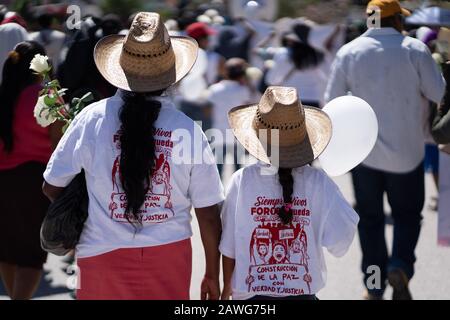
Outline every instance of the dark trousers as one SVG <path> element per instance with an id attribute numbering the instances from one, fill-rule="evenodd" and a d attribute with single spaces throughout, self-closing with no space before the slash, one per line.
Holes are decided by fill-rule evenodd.
<path id="1" fill-rule="evenodd" d="M 367 280 L 373 273 L 367 273 L 368 266 L 379 266 L 381 273 L 381 289 L 368 289 L 372 295 L 382 295 L 386 285 L 387 273 L 394 268 L 399 268 L 405 272 L 409 279 L 414 275 L 415 249 L 420 233 L 422 217 L 421 213 L 424 203 L 424 175 L 423 162 L 417 168 L 410 172 L 403 174 L 390 173 L 373 169 L 360 165 L 352 171 L 353 183 L 357 205 L 357 211 L 360 217 L 358 228 L 363 257 L 362 262 L 362 270 L 364 274 L 364 283 L 367 288 Z M 385 214 L 383 208 L 383 196 L 385 192 L 392 211 L 392 216 L 394 223 L 394 234 L 391 254 L 389 258 L 385 237 Z"/>

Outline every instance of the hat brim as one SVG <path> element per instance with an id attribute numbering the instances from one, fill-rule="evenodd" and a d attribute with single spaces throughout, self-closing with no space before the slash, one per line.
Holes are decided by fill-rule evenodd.
<path id="1" fill-rule="evenodd" d="M 257 131 L 254 125 L 258 104 L 253 104 L 232 108 L 228 114 L 229 123 L 236 138 L 250 154 L 259 160 L 265 163 L 284 168 L 294 168 L 303 166 L 318 158 L 320 154 L 324 151 L 331 139 L 332 131 L 332 126 L 331 121 L 327 114 L 320 109 L 308 106 L 303 106 L 305 113 L 305 121 L 307 134 L 303 142 L 290 146 L 281 146 L 277 147 L 268 145 L 264 143 L 259 139 Z M 274 154 L 270 155 L 270 151 L 275 148 L 279 151 Z"/>
<path id="2" fill-rule="evenodd" d="M 100 40 L 96 45 L 94 51 L 94 60 L 99 71 L 106 80 L 114 86 L 127 91 L 140 92 L 151 92 L 165 89 L 178 82 L 186 76 L 194 65 L 197 58 L 198 46 L 197 42 L 193 39 L 189 37 L 177 36 L 170 36 L 172 46 L 175 57 L 175 68 L 163 73 L 151 77 L 145 76 L 133 76 L 126 74 L 120 64 L 120 58 L 124 41 L 126 36 L 124 35 L 110 35 Z"/>

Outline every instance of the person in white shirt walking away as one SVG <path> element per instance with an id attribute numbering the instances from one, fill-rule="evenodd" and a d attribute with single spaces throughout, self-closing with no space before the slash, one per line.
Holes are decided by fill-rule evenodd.
<path id="1" fill-rule="evenodd" d="M 413 299 L 407 285 L 414 274 L 415 249 L 419 236 L 422 218 L 421 213 L 424 203 L 424 136 L 422 128 L 422 115 L 424 108 L 429 108 L 429 100 L 438 104 L 444 95 L 445 82 L 434 61 L 426 45 L 416 39 L 402 35 L 403 27 L 403 16 L 410 14 L 395 0 L 374 0 L 368 3 L 368 15 L 375 5 L 380 9 L 381 28 L 371 28 L 365 33 L 339 50 L 335 59 L 325 95 L 325 100 L 329 101 L 348 92 L 365 100 L 371 105 L 377 116 L 379 124 L 379 136 L 374 148 L 362 164 L 353 170 L 352 174 L 358 213 L 360 215 L 359 234 L 363 256 L 362 269 L 367 290 L 366 299 L 381 299 L 386 286 L 386 279 L 393 287 L 393 299 Z M 385 214 L 383 208 L 383 196 L 386 192 L 394 223 L 394 234 L 391 254 L 388 253 L 385 237 Z M 367 271 L 369 266 L 379 266 L 381 273 L 381 286 L 374 288 L 366 282 L 370 275 Z"/>
<path id="2" fill-rule="evenodd" d="M 223 232 L 219 249 L 223 255 L 223 268 L 224 286 L 221 297 L 225 300 L 232 296 L 234 300 L 316 300 L 316 294 L 326 285 L 326 266 L 323 251 L 324 247 L 336 257 L 344 256 L 351 244 L 357 229 L 358 215 L 344 198 L 335 183 L 321 170 L 308 165 L 323 152 L 331 138 L 332 132 L 331 120 L 320 109 L 302 105 L 295 88 L 283 87 L 268 87 L 259 103 L 236 107 L 229 112 L 230 124 L 236 137 L 250 153 L 260 161 L 238 171 L 231 177 L 222 211 Z M 279 133 L 279 141 L 265 141 L 266 129 L 267 136 Z"/>
<path id="3" fill-rule="evenodd" d="M 238 153 L 231 131 L 227 136 L 227 129 L 229 129 L 227 116 L 228 112 L 233 106 L 247 104 L 258 101 L 260 95 L 250 84 L 247 77 L 247 72 L 248 65 L 246 61 L 240 58 L 232 58 L 226 61 L 225 68 L 226 79 L 222 80 L 208 88 L 207 100 L 212 104 L 212 128 L 218 130 L 214 134 L 213 148 L 215 149 L 216 159 L 220 175 L 222 173 L 224 164 L 226 159 L 226 155 L 233 153 L 236 170 L 240 168 Z"/>

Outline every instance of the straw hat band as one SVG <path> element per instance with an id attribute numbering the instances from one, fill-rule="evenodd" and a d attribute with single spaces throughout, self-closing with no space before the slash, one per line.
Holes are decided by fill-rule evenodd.
<path id="1" fill-rule="evenodd" d="M 147 55 L 134 53 L 126 50 L 125 45 L 120 56 L 120 65 L 127 68 L 128 73 L 139 77 L 156 76 L 169 70 L 174 69 L 175 65 L 175 56 L 173 51 L 170 45 L 167 50 L 162 51 L 159 53 L 151 54 L 150 58 Z"/>
<path id="2" fill-rule="evenodd" d="M 285 130 L 265 128 L 258 127 L 257 123 L 252 126 L 256 132 L 257 136 L 261 139 L 267 142 L 268 145 L 283 146 L 290 146 L 301 143 L 303 141 L 304 141 L 307 135 L 307 131 L 305 129 L 299 128 L 292 130 Z M 255 118 L 255 123 L 257 121 Z"/>
<path id="3" fill-rule="evenodd" d="M 167 53 L 171 48 L 171 44 L 170 41 L 167 45 L 167 47 L 161 51 L 157 53 L 137 53 L 133 52 L 127 48 L 125 46 L 122 51 L 132 56 L 140 58 L 155 58 L 163 55 Z"/>
<path id="4" fill-rule="evenodd" d="M 267 141 L 268 145 L 285 146 L 290 146 L 301 143 L 306 137 L 307 133 L 305 125 L 299 123 L 290 125 L 288 124 L 281 126 L 276 126 L 265 123 L 256 114 L 254 121 L 253 128 L 257 131 L 257 135 L 262 139 Z M 263 132 L 259 130 L 267 130 Z M 272 140 L 273 137 L 276 140 Z M 258 110 L 255 112 L 258 113 Z"/>
<path id="5" fill-rule="evenodd" d="M 300 118 L 297 122 L 291 123 L 276 124 L 269 122 L 271 120 L 264 120 L 264 116 L 261 113 L 259 109 L 257 109 L 256 114 L 256 120 L 260 123 L 267 129 L 268 129 L 291 130 L 303 127 L 304 123 L 304 118 Z"/>

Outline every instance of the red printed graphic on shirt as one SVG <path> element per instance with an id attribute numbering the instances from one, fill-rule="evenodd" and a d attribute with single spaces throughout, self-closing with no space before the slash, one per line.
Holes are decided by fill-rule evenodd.
<path id="1" fill-rule="evenodd" d="M 293 221 L 287 225 L 282 224 L 277 212 L 283 204 L 283 199 L 269 199 L 265 197 L 258 197 L 249 211 L 257 225 L 253 230 L 249 247 L 250 253 L 250 262 L 249 271 L 246 281 L 248 292 L 264 295 L 292 295 L 311 294 L 310 286 L 312 281 L 308 268 L 308 238 L 306 230 L 310 223 L 310 211 L 307 206 L 307 199 L 294 198 L 292 207 L 293 215 Z"/>
<path id="2" fill-rule="evenodd" d="M 171 138 L 171 131 L 166 131 L 160 128 L 155 131 L 156 160 L 152 175 L 150 177 L 150 186 L 145 198 L 144 203 L 139 213 L 142 219 L 142 224 L 161 223 L 166 221 L 174 216 L 173 206 L 171 200 L 171 193 L 172 187 L 170 183 L 171 175 L 170 161 L 173 145 Z M 134 216 L 130 214 L 126 215 L 125 210 L 127 202 L 126 195 L 121 187 L 121 183 L 122 177 L 120 171 L 120 155 L 118 155 L 114 161 L 111 173 L 113 191 L 111 195 L 111 201 L 109 206 L 111 218 L 118 222 L 128 223 L 128 220 L 135 222 Z M 120 130 L 112 137 L 117 150 L 120 150 L 120 136 L 121 132 Z"/>

